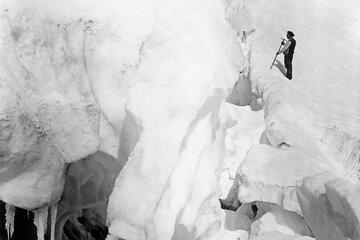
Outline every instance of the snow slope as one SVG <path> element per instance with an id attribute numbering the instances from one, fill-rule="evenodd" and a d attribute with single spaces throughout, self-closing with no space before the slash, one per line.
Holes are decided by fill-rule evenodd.
<path id="1" fill-rule="evenodd" d="M 358 185 L 359 173 L 359 126 L 360 122 L 359 93 L 360 85 L 358 80 L 360 75 L 359 60 L 359 49 L 356 43 L 360 40 L 359 29 L 360 12 L 359 1 L 350 1 L 345 3 L 338 1 L 278 1 L 274 2 L 264 1 L 245 1 L 231 2 L 228 11 L 228 17 L 238 33 L 255 29 L 247 40 L 249 65 L 253 91 L 262 97 L 265 109 L 266 135 L 268 142 L 273 148 L 259 145 L 251 148 L 238 170 L 238 197 L 240 201 L 250 201 L 259 200 L 275 203 L 284 208 L 299 213 L 312 212 L 318 207 L 328 203 L 318 198 L 318 189 L 322 189 L 331 179 L 315 181 L 313 188 L 306 188 L 306 182 L 301 181 L 304 177 L 315 178 L 316 173 L 329 172 Z M 324 222 L 322 226 L 316 224 L 316 214 L 303 214 L 318 239 L 342 239 L 351 238 L 357 234 L 354 229 L 344 229 L 339 218 L 343 221 L 357 221 L 357 217 L 350 216 L 333 209 L 323 213 Z M 284 68 L 281 56 L 273 69 L 269 70 L 270 64 L 279 45 L 279 38 L 285 35 L 287 30 L 294 31 L 297 42 L 293 64 L 294 78 L 289 82 L 283 75 Z M 324 226 L 342 229 L 341 234 L 332 236 L 325 230 Z M 303 197 L 304 191 L 297 192 L 298 186 L 308 192 Z M 330 198 L 334 196 L 326 193 L 325 198 Z M 341 196 L 342 192 L 338 189 L 337 196 Z M 357 204 L 352 204 L 350 209 L 355 208 Z M 330 223 L 334 217 L 335 223 Z M 242 25 L 240 21 L 246 19 Z"/>
<path id="2" fill-rule="evenodd" d="M 360 133 L 359 122 L 359 110 L 358 105 L 360 84 L 358 80 L 360 74 L 359 55 L 360 50 L 357 43 L 360 38 L 360 3 L 356 1 L 349 1 L 345 3 L 338 1 L 277 1 L 273 2 L 265 1 L 240 1 L 240 5 L 247 10 L 250 24 L 243 25 L 241 30 L 251 28 L 256 28 L 251 45 L 251 53 L 252 81 L 263 79 L 261 86 L 269 89 L 263 93 L 266 101 L 271 102 L 270 112 L 281 103 L 286 104 L 303 116 L 307 116 L 306 121 L 297 123 L 308 128 L 331 128 L 336 126 L 340 130 L 348 133 L 353 137 L 358 138 Z M 277 68 L 267 71 L 279 45 L 279 37 L 286 35 L 286 30 L 292 30 L 298 43 L 295 52 L 293 64 L 294 68 L 294 80 L 290 82 L 281 82 L 281 86 L 277 85 L 279 77 L 273 77 L 273 74 L 279 76 Z M 283 119 L 296 114 L 281 114 Z M 282 62 L 282 55 L 277 58 Z"/>

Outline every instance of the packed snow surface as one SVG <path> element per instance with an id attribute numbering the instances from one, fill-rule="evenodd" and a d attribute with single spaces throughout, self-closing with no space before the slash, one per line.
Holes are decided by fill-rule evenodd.
<path id="1" fill-rule="evenodd" d="M 359 208 L 360 106 L 360 2 L 356 0 L 305 1 L 227 0 L 153 0 L 115 1 L 1 0 L 0 5 L 0 199 L 6 203 L 6 227 L 9 236 L 13 233 L 14 207 L 21 207 L 34 211 L 39 240 L 43 239 L 49 210 L 51 218 L 51 237 L 54 238 L 57 203 L 63 193 L 65 175 L 73 177 L 74 188 L 65 189 L 65 195 L 77 202 L 60 211 L 59 215 L 101 202 L 108 202 L 106 214 L 103 205 L 101 214 L 110 230 L 106 240 L 241 239 L 359 239 Z M 292 82 L 285 78 L 282 56 L 278 56 L 273 69 L 268 69 L 287 30 L 294 31 L 297 44 L 294 56 Z M 116 178 L 109 200 L 97 187 L 96 198 L 81 192 L 88 184 L 111 187 Z M 73 165 L 68 169 L 78 169 L 81 174 L 66 171 L 66 165 L 94 153 L 95 163 L 87 165 Z M 219 199 L 235 208 L 236 212 L 221 209 Z M 110 175 L 97 174 L 97 166 Z M 252 208 L 256 205 L 259 210 L 257 215 Z M 71 195 L 71 189 L 81 191 Z"/>

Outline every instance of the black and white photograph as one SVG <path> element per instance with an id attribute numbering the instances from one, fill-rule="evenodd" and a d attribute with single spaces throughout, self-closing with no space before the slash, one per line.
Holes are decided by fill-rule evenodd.
<path id="1" fill-rule="evenodd" d="M 0 240 L 360 240 L 360 0 L 0 0 Z"/>

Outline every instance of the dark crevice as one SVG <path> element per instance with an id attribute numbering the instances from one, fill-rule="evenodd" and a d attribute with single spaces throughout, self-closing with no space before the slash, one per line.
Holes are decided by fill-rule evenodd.
<path id="1" fill-rule="evenodd" d="M 243 204 L 237 199 L 234 201 L 228 201 L 223 199 L 219 199 L 220 204 L 222 209 L 233 211 L 235 211 L 236 212 L 238 208 Z M 253 214 L 252 220 L 253 219 L 257 216 L 257 214 L 259 209 L 258 208 L 255 201 L 251 203 L 251 207 Z"/>
<path id="2" fill-rule="evenodd" d="M 228 210 L 235 211 L 241 206 L 241 202 L 237 199 L 234 201 L 229 201 L 225 199 L 219 199 L 220 204 L 222 209 Z"/>
<path id="3" fill-rule="evenodd" d="M 285 142 L 280 142 L 282 143 L 278 144 L 277 148 L 288 147 L 292 146 L 291 145 Z"/>
<path id="4" fill-rule="evenodd" d="M 256 217 L 258 210 L 258 208 L 256 204 L 257 203 L 253 203 L 251 206 L 252 210 L 254 214 L 254 219 Z"/>

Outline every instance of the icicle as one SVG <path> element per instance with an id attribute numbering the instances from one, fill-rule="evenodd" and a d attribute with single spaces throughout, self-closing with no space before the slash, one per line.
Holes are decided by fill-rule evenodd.
<path id="1" fill-rule="evenodd" d="M 57 213 L 57 204 L 51 206 L 51 214 L 50 212 L 51 220 L 51 240 L 55 240 L 55 228 Z"/>
<path id="2" fill-rule="evenodd" d="M 14 231 L 14 227 L 15 211 L 15 207 L 14 207 L 10 205 L 6 204 L 5 206 L 6 212 L 6 222 L 5 227 L 7 231 L 7 235 L 9 240 L 10 240 L 12 236 Z"/>
<path id="3" fill-rule="evenodd" d="M 48 213 L 48 206 L 46 206 L 46 207 L 38 209 L 39 210 L 34 211 L 34 223 L 37 228 L 37 239 L 40 240 L 44 240 L 45 232 L 46 232 Z"/>

